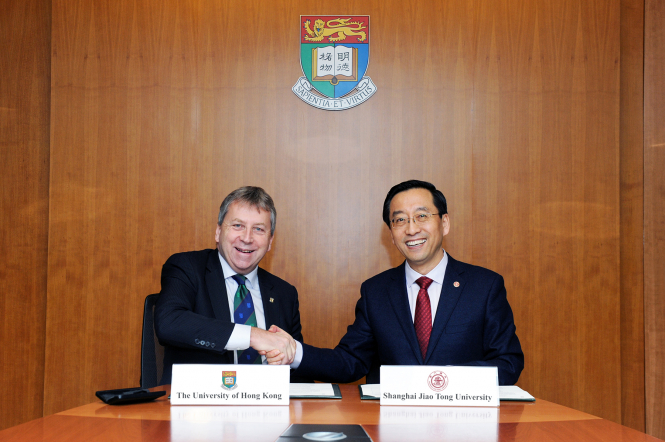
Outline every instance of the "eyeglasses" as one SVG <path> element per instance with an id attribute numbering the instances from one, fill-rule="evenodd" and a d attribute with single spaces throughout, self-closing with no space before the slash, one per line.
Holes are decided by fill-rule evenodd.
<path id="1" fill-rule="evenodd" d="M 411 219 L 418 226 L 426 224 L 434 215 L 440 215 L 437 213 L 431 213 L 426 212 L 422 213 L 419 213 L 413 216 L 413 218 L 405 217 L 398 217 L 391 220 L 391 224 L 393 228 L 400 228 L 405 227 L 407 223 L 410 223 Z"/>

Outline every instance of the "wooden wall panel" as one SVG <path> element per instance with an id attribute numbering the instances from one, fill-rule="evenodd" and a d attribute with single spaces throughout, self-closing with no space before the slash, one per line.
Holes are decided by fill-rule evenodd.
<path id="1" fill-rule="evenodd" d="M 504 275 L 527 360 L 520 384 L 537 396 L 617 421 L 621 420 L 621 354 L 619 106 L 620 2 L 615 0 L 539 2 L 531 0 L 313 2 L 309 1 L 243 2 L 120 0 L 114 2 L 59 0 L 53 1 L 51 193 L 45 407 L 47 414 L 92 400 L 95 390 L 137 384 L 142 298 L 159 290 L 160 266 L 171 253 L 212 246 L 217 207 L 226 193 L 243 184 L 262 185 L 275 199 L 278 211 L 277 236 L 263 266 L 299 287 L 305 340 L 315 345 L 334 346 L 350 324 L 361 281 L 401 261 L 380 218 L 382 199 L 393 184 L 412 177 L 430 180 L 443 190 L 450 202 L 452 230 L 444 245 L 454 257 L 488 267 Z M 362 106 L 336 113 L 317 110 L 301 102 L 290 90 L 299 76 L 298 18 L 300 14 L 371 14 L 372 38 L 369 72 L 379 91 Z"/>
<path id="2" fill-rule="evenodd" d="M 472 261 L 504 274 L 525 350 L 527 367 L 519 383 L 540 397 L 620 421 L 620 404 L 599 400 L 599 391 L 619 400 L 620 352 L 618 254 L 619 250 L 618 179 L 619 54 L 618 3 L 556 2 L 551 3 L 507 2 L 498 11 L 488 11 L 478 42 L 475 113 L 477 119 L 473 122 L 473 213 L 469 222 L 473 232 Z"/>
<path id="3" fill-rule="evenodd" d="M 660 438 L 665 438 L 665 399 L 662 393 L 665 389 L 665 320 L 665 248 L 665 177 L 663 173 L 665 165 L 665 98 L 665 31 L 662 26 L 665 21 L 665 4 L 659 1 L 645 0 L 644 47 L 644 294 L 645 316 L 645 373 L 646 395 L 646 427 L 648 433 Z"/>
<path id="4" fill-rule="evenodd" d="M 621 374 L 622 424 L 641 431 L 645 431 L 644 326 L 644 269 L 643 265 L 644 201 L 644 139 L 643 135 L 644 121 L 643 117 L 644 93 L 643 70 L 644 52 L 644 0 L 621 0 L 621 18 L 620 143 L 620 224 L 621 250 L 620 254 L 621 308 Z"/>
<path id="5" fill-rule="evenodd" d="M 50 2 L 43 0 L 3 1 L 0 11 L 0 248 L 0 344 L 0 430 L 42 416 L 46 303 L 46 263 L 47 259 L 49 151 Z"/>

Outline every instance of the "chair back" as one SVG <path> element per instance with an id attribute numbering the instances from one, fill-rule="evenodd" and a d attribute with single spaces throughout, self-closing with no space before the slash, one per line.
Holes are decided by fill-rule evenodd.
<path id="1" fill-rule="evenodd" d="M 151 294 L 146 297 L 144 305 L 143 323 L 141 353 L 141 373 L 140 384 L 141 388 L 151 388 L 159 385 L 163 372 L 164 348 L 158 341 L 154 328 L 154 307 L 159 294 Z"/>

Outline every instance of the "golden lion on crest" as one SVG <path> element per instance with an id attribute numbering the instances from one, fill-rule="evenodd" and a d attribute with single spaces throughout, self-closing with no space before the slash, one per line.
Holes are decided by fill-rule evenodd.
<path id="1" fill-rule="evenodd" d="M 320 42 L 327 36 L 331 42 L 340 41 L 346 39 L 347 36 L 359 36 L 357 40 L 361 42 L 366 40 L 366 33 L 361 29 L 367 29 L 361 22 L 349 22 L 350 18 L 346 19 L 339 18 L 337 19 L 329 20 L 326 24 L 322 19 L 317 19 L 314 24 L 314 30 L 310 30 L 310 21 L 308 20 L 304 23 L 304 28 L 309 36 L 304 36 L 305 40 L 310 41 Z M 331 36 L 337 33 L 337 37 L 333 37 Z M 351 27 L 351 25 L 356 25 L 355 27 Z"/>

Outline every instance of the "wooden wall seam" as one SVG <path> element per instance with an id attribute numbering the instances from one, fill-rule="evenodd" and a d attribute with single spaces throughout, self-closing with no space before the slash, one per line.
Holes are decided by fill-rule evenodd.
<path id="1" fill-rule="evenodd" d="M 2 387 L 0 398 L 0 429 L 19 424 L 43 415 L 45 351 L 48 218 L 49 202 L 50 46 L 51 0 L 8 0 L 3 2 L 0 12 L 0 111 L 0 233 L 0 291 L 0 383 Z"/>
<path id="2" fill-rule="evenodd" d="M 643 241 L 644 229 L 644 202 L 643 198 L 644 182 L 643 112 L 644 96 L 643 78 L 644 42 L 644 0 L 621 0 L 621 28 L 620 129 L 620 183 L 621 291 L 621 394 L 622 424 L 641 431 L 645 429 L 644 350 L 644 300 L 643 267 L 644 251 Z"/>
<path id="3" fill-rule="evenodd" d="M 665 20 L 665 3 L 657 0 L 645 0 L 644 49 L 644 217 L 644 258 L 645 324 L 645 378 L 646 400 L 646 427 L 648 433 L 660 438 L 665 438 L 665 398 L 662 393 L 665 389 L 665 353 L 662 346 L 665 341 L 665 275 L 665 179 L 663 172 L 665 165 L 665 90 L 665 31 L 663 24 Z"/>

